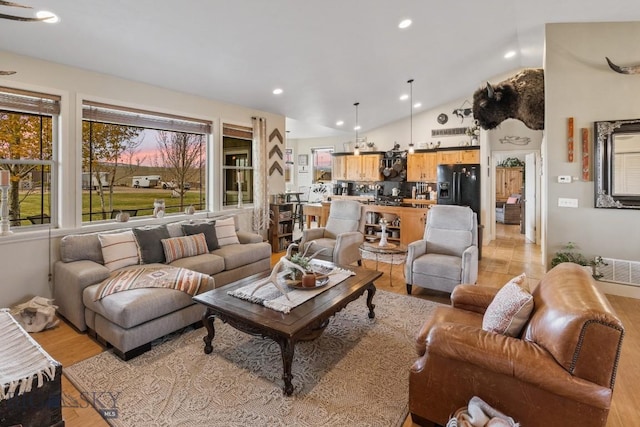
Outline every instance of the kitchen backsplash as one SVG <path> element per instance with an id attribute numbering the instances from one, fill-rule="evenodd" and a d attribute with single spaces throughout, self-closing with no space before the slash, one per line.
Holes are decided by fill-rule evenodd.
<path id="1" fill-rule="evenodd" d="M 399 182 L 387 181 L 382 181 L 366 184 L 347 181 L 339 181 L 334 188 L 342 188 L 341 183 L 348 183 L 347 187 L 348 195 L 357 196 L 370 196 L 375 198 L 377 196 L 395 196 L 403 198 L 411 198 L 413 188 L 415 185 L 417 195 L 426 194 L 426 198 L 429 199 L 428 190 L 429 186 L 434 192 L 436 188 L 436 183 Z M 394 194 L 394 189 L 396 189 L 397 194 Z"/>

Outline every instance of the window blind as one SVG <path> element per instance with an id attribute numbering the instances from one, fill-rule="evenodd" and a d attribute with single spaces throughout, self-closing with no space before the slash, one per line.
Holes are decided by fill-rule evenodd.
<path id="1" fill-rule="evenodd" d="M 60 97 L 58 96 L 10 88 L 0 86 L 0 108 L 18 112 L 52 116 L 60 114 Z"/>
<path id="2" fill-rule="evenodd" d="M 239 138 L 244 139 L 253 139 L 253 128 L 249 127 L 224 123 L 223 126 L 223 136 Z"/>
<path id="3" fill-rule="evenodd" d="M 111 105 L 90 101 L 83 101 L 82 115 L 84 120 L 120 125 L 131 126 L 178 132 L 182 132 L 200 134 L 210 134 L 212 130 L 212 122 L 208 121 L 142 110 L 127 108 Z"/>

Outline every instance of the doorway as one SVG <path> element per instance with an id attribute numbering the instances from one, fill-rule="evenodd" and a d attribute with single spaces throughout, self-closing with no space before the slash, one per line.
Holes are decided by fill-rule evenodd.
<path id="1" fill-rule="evenodd" d="M 511 150 L 507 151 L 493 151 L 491 155 L 491 166 L 490 170 L 491 176 L 490 202 L 489 206 L 497 206 L 498 197 L 497 184 L 498 178 L 497 169 L 499 164 L 508 158 L 516 158 L 524 162 L 523 185 L 524 190 L 520 201 L 522 213 L 521 233 L 525 235 L 526 240 L 532 243 L 539 245 L 541 240 L 541 214 L 540 201 L 542 200 L 541 173 L 541 156 L 539 150 Z M 490 217 L 489 223 L 491 240 L 496 239 L 496 209 L 489 209 Z"/>

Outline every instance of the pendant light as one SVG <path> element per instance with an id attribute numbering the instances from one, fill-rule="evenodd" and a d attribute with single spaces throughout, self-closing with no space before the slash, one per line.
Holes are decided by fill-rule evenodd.
<path id="1" fill-rule="evenodd" d="M 410 84 L 410 137 L 408 153 L 413 154 L 414 152 L 414 146 L 412 136 L 412 124 L 413 110 L 412 89 L 413 79 L 411 79 L 406 82 Z"/>
<path id="2" fill-rule="evenodd" d="M 355 102 L 357 103 L 354 103 L 356 116 L 355 125 L 355 140 L 354 155 L 359 155 L 360 153 L 358 142 L 358 132 L 359 128 L 358 119 L 358 110 L 359 102 Z"/>

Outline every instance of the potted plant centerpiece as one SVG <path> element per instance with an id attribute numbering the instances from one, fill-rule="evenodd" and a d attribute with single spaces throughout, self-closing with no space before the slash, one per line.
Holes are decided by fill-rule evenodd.
<path id="1" fill-rule="evenodd" d="M 298 244 L 295 243 L 290 245 L 284 258 L 289 262 L 284 262 L 289 268 L 289 274 L 292 281 L 300 282 L 303 287 L 312 287 L 316 286 L 316 275 L 311 267 L 311 261 L 316 255 L 324 250 L 324 247 L 307 257 L 307 253 L 312 245 L 313 240 L 306 245 L 305 251 L 292 253 L 294 249 L 298 249 Z"/>

